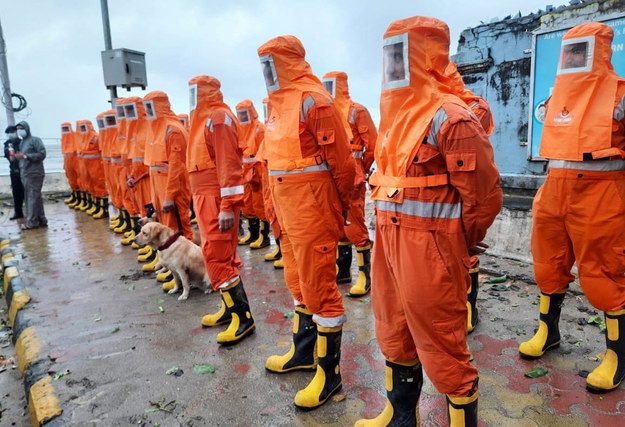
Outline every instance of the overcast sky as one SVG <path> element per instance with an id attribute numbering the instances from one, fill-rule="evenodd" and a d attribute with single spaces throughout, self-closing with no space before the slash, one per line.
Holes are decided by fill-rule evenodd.
<path id="1" fill-rule="evenodd" d="M 446 22 L 451 29 L 452 53 L 456 50 L 458 37 L 463 29 L 520 12 L 525 15 L 545 8 L 549 0 L 488 0 L 480 1 L 436 0 L 421 1 L 417 0 L 376 1 L 370 0 L 258 0 L 254 1 L 148 0 L 108 0 L 113 48 L 126 48 L 146 52 L 148 87 L 145 92 L 138 88 L 129 92 L 119 89 L 120 96 L 143 96 L 150 90 L 162 90 L 168 93 L 175 113 L 188 112 L 188 81 L 196 75 L 209 74 L 221 80 L 225 101 L 233 108 L 242 99 L 251 98 L 262 116 L 261 102 L 266 93 L 256 50 L 264 42 L 277 35 L 292 34 L 301 39 L 307 51 L 307 59 L 318 77 L 329 71 L 338 70 L 348 72 L 351 98 L 367 106 L 377 120 L 381 75 L 381 42 L 384 31 L 392 21 L 415 15 L 433 16 Z M 95 123 L 95 115 L 108 109 L 109 91 L 104 87 L 100 52 L 105 49 L 99 0 L 5 0 L 0 13 L 6 44 L 12 91 L 26 97 L 29 109 L 16 114 L 16 121 L 26 119 L 31 125 L 34 134 L 43 137 L 59 137 L 61 122 L 89 119 Z M 2 130 L 6 125 L 6 116 L 3 110 L 0 115 Z"/>

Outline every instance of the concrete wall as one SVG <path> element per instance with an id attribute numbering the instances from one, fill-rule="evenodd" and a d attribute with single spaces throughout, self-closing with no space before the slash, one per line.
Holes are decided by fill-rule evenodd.
<path id="1" fill-rule="evenodd" d="M 488 101 L 493 112 L 496 128 L 491 138 L 495 151 L 496 161 L 502 176 L 503 187 L 537 189 L 544 179 L 545 162 L 527 160 L 527 154 L 532 36 L 532 31 L 539 29 L 570 27 L 585 22 L 602 19 L 615 13 L 625 11 L 625 0 L 603 0 L 605 1 L 581 2 L 572 6 L 561 6 L 549 12 L 540 11 L 523 17 L 518 16 L 464 30 L 461 34 L 457 52 L 452 58 L 456 62 L 468 88 Z"/>
<path id="2" fill-rule="evenodd" d="M 69 192 L 70 190 L 64 173 L 47 173 L 44 181 L 43 188 L 43 193 L 50 193 Z M 9 176 L 0 176 L 0 198 L 12 198 L 11 184 Z"/>

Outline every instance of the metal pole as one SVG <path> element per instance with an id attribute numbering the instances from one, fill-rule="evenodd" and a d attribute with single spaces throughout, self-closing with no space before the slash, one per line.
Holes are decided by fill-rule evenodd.
<path id="1" fill-rule="evenodd" d="M 108 0 L 100 0 L 101 4 L 101 11 L 105 44 L 105 50 L 112 50 L 112 40 L 110 27 L 108 7 Z M 111 104 L 111 108 L 115 108 L 115 101 L 118 97 L 117 93 L 117 89 L 115 86 L 110 88 Z"/>
<path id="2" fill-rule="evenodd" d="M 5 107 L 7 120 L 7 125 L 14 125 L 15 123 L 10 84 L 6 54 L 6 47 L 3 35 L 2 26 L 0 21 L 0 75 L 2 87 L 2 99 Z"/>

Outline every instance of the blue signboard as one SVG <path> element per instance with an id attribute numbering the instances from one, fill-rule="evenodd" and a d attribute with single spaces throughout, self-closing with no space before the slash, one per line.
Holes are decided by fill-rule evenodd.
<path id="1" fill-rule="evenodd" d="M 541 135 L 545 109 L 544 104 L 553 90 L 560 53 L 562 38 L 569 28 L 561 30 L 536 34 L 534 39 L 533 74 L 531 97 L 529 154 L 529 160 L 540 160 L 539 153 Z M 614 38 L 612 46 L 613 51 L 612 60 L 616 73 L 625 78 L 625 15 L 617 18 L 603 21 L 614 29 Z"/>

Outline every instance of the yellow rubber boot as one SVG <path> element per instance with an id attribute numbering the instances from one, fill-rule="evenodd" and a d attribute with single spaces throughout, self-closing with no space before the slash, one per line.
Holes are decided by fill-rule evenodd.
<path id="1" fill-rule="evenodd" d="M 413 361 L 405 363 L 396 363 L 386 360 L 386 367 L 385 371 L 386 383 L 387 399 L 385 407 L 381 413 L 374 419 L 362 419 L 357 421 L 353 427 L 407 426 L 420 426 L 419 399 L 423 382 L 423 374 L 422 367 L 418 359 Z"/>
<path id="2" fill-rule="evenodd" d="M 342 326 L 332 327 L 332 328 L 317 326 L 318 333 L 317 342 L 317 350 L 318 358 L 317 369 L 314 377 L 310 383 L 303 389 L 298 391 L 294 399 L 294 404 L 298 407 L 305 409 L 311 409 L 316 408 L 322 405 L 334 394 L 341 390 L 342 386 L 342 379 L 339 366 L 340 358 L 340 350 L 342 334 Z"/>
<path id="3" fill-rule="evenodd" d="M 132 229 L 126 236 L 126 237 L 121 240 L 121 244 L 127 246 L 132 244 L 133 242 L 133 240 L 136 236 L 134 231 Z"/>
<path id="4" fill-rule="evenodd" d="M 75 200 L 67 205 L 71 208 L 77 209 L 77 206 L 81 203 L 83 195 L 82 194 L 83 192 L 79 190 L 76 190 L 75 193 Z"/>
<path id="5" fill-rule="evenodd" d="M 477 264 L 469 269 L 470 282 L 470 286 L 467 292 L 467 332 L 469 333 L 473 332 L 475 328 L 479 321 L 478 311 L 477 306 L 477 300 L 479 281 L 479 260 Z"/>
<path id="6" fill-rule="evenodd" d="M 349 293 L 349 297 L 360 297 L 365 295 L 371 290 L 371 280 L 370 276 L 371 264 L 371 244 L 361 247 L 356 247 L 356 255 L 358 268 L 359 270 L 356 284 L 351 287 Z"/>
<path id="7" fill-rule="evenodd" d="M 605 393 L 617 389 L 625 378 L 625 310 L 609 311 L 605 312 L 606 334 L 606 353 L 600 365 L 593 370 L 586 379 L 588 391 L 595 393 Z"/>
<path id="8" fill-rule="evenodd" d="M 86 213 L 92 216 L 98 211 L 100 203 L 100 198 L 98 197 L 92 197 L 92 205 L 87 211 L 86 209 Z"/>
<path id="9" fill-rule="evenodd" d="M 158 254 L 157 252 L 153 259 L 151 262 L 147 263 L 142 266 L 142 271 L 146 272 L 150 272 L 155 271 L 159 259 Z"/>
<path id="10" fill-rule="evenodd" d="M 165 291 L 167 292 L 174 289 L 176 287 L 176 283 L 174 278 L 172 278 L 172 279 L 168 281 L 163 283 L 162 286 L 163 291 Z"/>
<path id="11" fill-rule="evenodd" d="M 141 247 L 141 248 L 137 250 L 137 252 L 139 255 L 143 255 L 151 252 L 152 250 L 152 248 L 151 247 L 146 245 L 147 246 Z"/>
<path id="12" fill-rule="evenodd" d="M 470 397 L 453 397 L 446 394 L 449 424 L 450 427 L 478 427 L 478 421 L 477 411 L 478 407 L 478 391 L 476 390 Z"/>
<path id="13" fill-rule="evenodd" d="M 90 209 L 93 205 L 93 196 L 89 193 L 85 192 L 86 196 L 84 202 L 80 207 L 79 205 L 79 210 L 85 212 Z"/>
<path id="14" fill-rule="evenodd" d="M 275 242 L 276 242 L 276 246 L 273 251 L 267 254 L 265 254 L 264 259 L 266 261 L 275 261 L 281 258 L 282 257 L 279 239 L 276 239 Z"/>
<path id="15" fill-rule="evenodd" d="M 109 216 L 109 212 L 108 210 L 109 206 L 109 202 L 107 197 L 101 197 L 100 199 L 99 197 L 99 202 L 98 209 L 94 212 L 93 217 L 95 219 L 108 218 Z"/>
<path id="16" fill-rule="evenodd" d="M 275 269 L 283 269 L 284 267 L 284 263 L 282 258 L 275 261 L 274 261 L 273 265 Z"/>
<path id="17" fill-rule="evenodd" d="M 560 343 L 559 320 L 562 305 L 567 289 L 566 289 L 550 295 L 541 293 L 540 298 L 540 309 L 539 326 L 537 331 L 533 337 L 529 340 L 520 344 L 519 349 L 519 353 L 523 358 L 530 359 L 535 359 L 541 357 L 548 350 L 558 347 Z"/>
<path id="18" fill-rule="evenodd" d="M 248 226 L 248 230 L 242 238 L 238 242 L 239 245 L 248 245 L 255 241 L 259 238 L 260 226 L 260 220 L 255 217 L 247 217 Z"/>
<path id="19" fill-rule="evenodd" d="M 260 223 L 259 235 L 257 239 L 250 243 L 250 249 L 259 249 L 264 248 L 270 245 L 269 230 L 269 222 L 263 219 Z"/>
<path id="20" fill-rule="evenodd" d="M 77 194 L 76 190 L 72 190 L 69 197 L 66 199 L 64 199 L 64 203 L 70 205 L 75 202 L 77 197 L 76 192 Z"/>
<path id="21" fill-rule="evenodd" d="M 88 193 L 84 191 L 80 191 L 80 196 L 81 196 L 78 202 L 74 207 L 75 210 L 83 210 L 84 207 L 86 207 L 87 201 Z"/>
<path id="22" fill-rule="evenodd" d="M 352 256 L 352 247 L 351 242 L 347 241 L 339 241 L 338 244 L 336 266 L 337 266 L 336 281 L 337 284 L 346 283 L 350 283 L 352 280 L 351 272 Z"/>
<path id="23" fill-rule="evenodd" d="M 120 213 L 120 219 L 119 223 L 117 227 L 113 229 L 114 232 L 119 234 L 120 233 L 124 233 L 130 229 L 130 216 L 128 212 L 124 208 Z"/>
<path id="24" fill-rule="evenodd" d="M 289 351 L 283 355 L 273 355 L 268 358 L 265 366 L 267 370 L 276 373 L 282 373 L 299 370 L 300 371 L 311 371 L 316 369 L 315 349 L 317 338 L 317 328 L 312 319 L 313 313 L 301 306 L 296 306 L 295 311 L 293 329 L 293 339 Z"/>
<path id="25" fill-rule="evenodd" d="M 220 307 L 216 313 L 208 314 L 204 315 L 201 320 L 201 325 L 207 327 L 211 327 L 230 322 L 232 318 L 230 310 L 226 305 L 224 301 L 223 297 L 220 293 Z"/>
<path id="26" fill-rule="evenodd" d="M 145 253 L 137 256 L 137 261 L 142 263 L 144 262 L 148 262 L 153 261 L 154 258 L 156 254 L 156 251 L 151 248 L 152 247 L 146 246 L 150 249 Z"/>
<path id="27" fill-rule="evenodd" d="M 110 218 L 109 228 L 110 230 L 114 230 L 115 228 L 119 227 L 122 217 L 122 210 L 118 208 L 118 212 L 116 216 Z"/>
<path id="28" fill-rule="evenodd" d="M 246 337 L 251 335 L 255 330 L 255 323 L 251 313 L 249 303 L 240 278 L 226 288 L 219 289 L 226 307 L 230 310 L 231 316 L 231 320 L 227 329 L 217 335 L 216 340 L 220 345 L 232 345 L 238 343 Z"/>
<path id="29" fill-rule="evenodd" d="M 162 272 L 157 274 L 156 279 L 159 282 L 168 282 L 173 279 L 173 273 L 169 270 Z"/>

